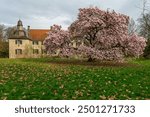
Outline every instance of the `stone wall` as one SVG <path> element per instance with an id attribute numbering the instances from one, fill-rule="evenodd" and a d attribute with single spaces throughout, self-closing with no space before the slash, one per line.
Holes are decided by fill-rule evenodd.
<path id="1" fill-rule="evenodd" d="M 41 41 L 38 42 L 38 45 L 33 45 L 31 40 L 25 39 L 19 39 L 17 40 L 22 40 L 22 44 L 16 44 L 16 42 L 14 42 L 18 39 L 9 39 L 9 58 L 38 58 L 42 56 L 43 55 L 42 52 L 43 48 L 44 50 L 44 46 L 43 46 Z M 16 49 L 20 49 L 22 50 L 22 54 L 16 54 Z M 38 54 L 34 54 L 33 51 L 33 49 L 38 49 L 39 51 L 39 53 Z"/>

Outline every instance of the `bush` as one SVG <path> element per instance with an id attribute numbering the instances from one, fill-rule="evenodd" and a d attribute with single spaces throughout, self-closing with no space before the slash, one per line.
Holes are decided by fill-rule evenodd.
<path id="1" fill-rule="evenodd" d="M 9 47 L 8 42 L 0 42 L 0 58 L 8 58 L 9 56 Z"/>
<path id="2" fill-rule="evenodd" d="M 144 56 L 143 54 L 144 58 L 150 59 L 150 39 L 148 39 L 147 45 L 144 51 Z"/>

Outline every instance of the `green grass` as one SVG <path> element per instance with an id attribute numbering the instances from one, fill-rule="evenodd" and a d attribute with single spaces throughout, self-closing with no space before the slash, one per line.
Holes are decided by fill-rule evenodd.
<path id="1" fill-rule="evenodd" d="M 0 99 L 44 99 L 42 100 L 49 99 L 93 99 L 150 99 L 150 60 L 138 60 L 130 61 L 126 64 L 108 63 L 88 63 L 84 61 L 71 60 L 65 59 L 51 59 L 46 58 L 42 59 L 0 59 Z"/>

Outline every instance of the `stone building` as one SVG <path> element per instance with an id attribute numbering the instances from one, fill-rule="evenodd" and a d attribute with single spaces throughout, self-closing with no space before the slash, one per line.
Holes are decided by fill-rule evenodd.
<path id="1" fill-rule="evenodd" d="M 17 25 L 16 29 L 12 32 L 12 36 L 9 39 L 9 58 L 38 58 L 44 56 L 45 51 L 44 48 L 43 42 L 47 35 L 47 31 L 48 32 L 51 30 L 49 29 L 30 29 L 30 27 L 29 25 L 27 31 L 23 26 L 23 24 L 21 20 L 19 20 L 17 24 Z"/>

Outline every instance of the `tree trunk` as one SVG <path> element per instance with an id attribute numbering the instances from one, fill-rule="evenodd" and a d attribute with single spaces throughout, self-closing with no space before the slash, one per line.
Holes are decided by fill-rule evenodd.
<path id="1" fill-rule="evenodd" d="M 91 57 L 89 57 L 87 62 L 91 62 L 95 61 L 95 59 Z"/>

